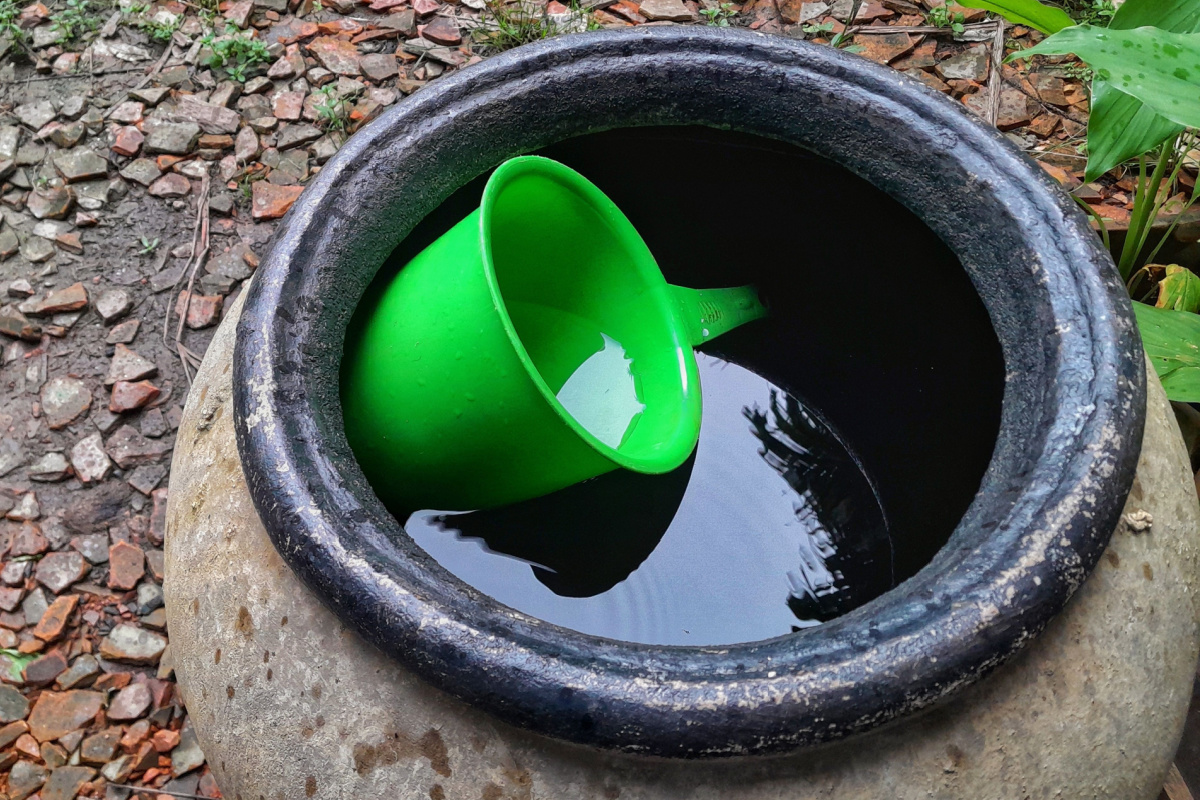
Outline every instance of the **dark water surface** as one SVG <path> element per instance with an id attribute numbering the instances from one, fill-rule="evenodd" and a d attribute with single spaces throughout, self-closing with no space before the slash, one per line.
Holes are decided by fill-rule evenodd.
<path id="1" fill-rule="evenodd" d="M 545 497 L 499 509 L 457 514 L 422 511 L 410 516 L 404 527 L 416 542 L 454 575 L 505 604 L 536 617 L 586 633 L 649 644 L 722 644 L 771 638 L 833 618 L 890 589 L 894 581 L 892 545 L 885 517 L 870 481 L 833 431 L 802 401 L 745 368 L 712 355 L 697 353 L 705 411 L 699 445 L 692 459 L 673 473 L 656 477 L 619 471 Z"/>
<path id="2" fill-rule="evenodd" d="M 446 518 L 392 509 L 419 545 L 465 582 L 524 612 L 577 630 L 644 643 L 711 644 L 769 638 L 849 611 L 915 574 L 944 546 L 977 490 L 991 456 L 999 423 L 1006 367 L 988 315 L 959 261 L 927 226 L 884 193 L 838 166 L 790 145 L 733 132 L 694 128 L 642 128 L 605 131 L 561 142 L 539 152 L 578 170 L 601 188 L 633 222 L 671 283 L 697 288 L 756 284 L 772 314 L 709 343 L 700 359 L 705 409 L 700 444 L 693 460 L 669 476 L 614 473 L 527 504 Z M 371 299 L 414 255 L 477 207 L 487 174 L 460 188 L 399 244 L 360 305 L 360 319 L 371 313 Z"/>

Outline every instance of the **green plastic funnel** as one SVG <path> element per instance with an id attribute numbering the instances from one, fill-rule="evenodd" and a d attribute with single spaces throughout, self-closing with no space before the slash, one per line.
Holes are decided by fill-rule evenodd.
<path id="1" fill-rule="evenodd" d="M 666 473 L 682 465 L 697 444 L 701 417 L 701 394 L 692 347 L 766 314 L 752 287 L 693 290 L 668 285 L 647 247 L 629 221 L 598 188 L 570 168 L 542 157 L 519 157 L 500 165 L 485 187 L 481 207 L 416 256 L 388 286 L 360 330 L 346 342 L 341 391 L 346 435 L 376 493 L 395 512 L 420 509 L 465 510 L 492 507 L 543 495 L 620 467 L 644 473 Z"/>

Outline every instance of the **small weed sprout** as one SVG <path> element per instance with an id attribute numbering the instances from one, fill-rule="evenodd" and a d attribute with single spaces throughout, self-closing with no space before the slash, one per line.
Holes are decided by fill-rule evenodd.
<path id="1" fill-rule="evenodd" d="M 138 238 L 142 248 L 138 253 L 138 255 L 147 255 L 154 252 L 160 244 L 160 238 L 151 238 L 144 236 Z"/>
<path id="2" fill-rule="evenodd" d="M 820 24 L 808 23 L 802 25 L 802 31 L 808 36 L 815 37 L 819 37 L 832 32 L 834 27 L 832 22 L 825 22 Z"/>
<path id="3" fill-rule="evenodd" d="M 700 13 L 705 19 L 707 25 L 717 27 L 729 27 L 731 19 L 736 16 L 737 12 L 735 8 L 735 4 L 731 2 L 720 2 L 719 4 L 701 9 Z"/>
<path id="4" fill-rule="evenodd" d="M 182 23 L 182 17 L 176 18 L 174 22 L 165 23 L 143 16 L 149 10 L 148 6 L 131 6 L 130 15 L 125 22 L 132 27 L 141 31 L 154 41 L 163 42 L 169 42 Z"/>
<path id="5" fill-rule="evenodd" d="M 25 53 L 26 33 L 19 25 L 17 21 L 21 10 L 15 0 L 0 0 L 0 39 L 7 39 L 18 49 Z"/>
<path id="6" fill-rule="evenodd" d="M 926 24 L 934 27 L 951 29 L 956 35 L 964 32 L 965 15 L 960 12 L 951 12 L 947 6 L 943 5 L 934 7 L 927 11 L 925 15 Z"/>
<path id="7" fill-rule="evenodd" d="M 486 0 L 486 12 L 493 22 L 492 26 L 476 29 L 475 40 L 499 52 L 575 30 L 576 26 L 570 22 L 563 24 L 548 13 L 548 5 L 539 7 L 519 0 L 510 3 L 505 0 Z M 582 21 L 586 13 L 572 4 L 571 13 L 574 20 Z M 595 28 L 589 21 L 583 27 L 590 30 Z"/>
<path id="8" fill-rule="evenodd" d="M 224 69 L 230 79 L 243 83 L 248 79 L 250 70 L 259 65 L 268 63 L 270 59 L 269 51 L 264 43 L 247 35 L 235 35 L 219 39 L 209 35 L 202 40 L 202 44 L 210 49 L 212 54 L 207 60 L 207 66 Z"/>
<path id="9" fill-rule="evenodd" d="M 59 41 L 64 42 L 70 41 L 85 33 L 96 30 L 100 23 L 98 18 L 90 12 L 90 0 L 66 0 L 66 7 L 50 15 L 51 29 L 59 32 Z"/>
<path id="10" fill-rule="evenodd" d="M 1113 0 L 1065 0 L 1060 4 L 1076 23 L 1106 27 L 1116 10 Z"/>
<path id="11" fill-rule="evenodd" d="M 325 130 L 330 131 L 343 132 L 347 129 L 350 119 L 351 104 L 350 99 L 341 95 L 332 83 L 314 92 L 315 103 L 314 108 L 318 117 L 318 124 Z"/>

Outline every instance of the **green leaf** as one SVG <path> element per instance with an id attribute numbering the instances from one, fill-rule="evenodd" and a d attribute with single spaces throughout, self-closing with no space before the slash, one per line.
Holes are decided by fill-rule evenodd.
<path id="1" fill-rule="evenodd" d="M 1200 4 L 1193 0 L 1128 0 L 1116 11 L 1109 24 L 1109 29 L 1131 29 L 1149 26 L 1156 27 L 1176 33 L 1190 33 L 1200 30 Z"/>
<path id="2" fill-rule="evenodd" d="M 1166 277 L 1159 283 L 1159 295 L 1155 304 L 1155 308 L 1196 313 L 1200 308 L 1200 277 L 1184 267 L 1174 264 L 1166 266 Z"/>
<path id="3" fill-rule="evenodd" d="M 1188 312 L 1158 309 L 1135 301 L 1133 306 L 1145 349 L 1169 399 L 1182 402 L 1200 402 L 1200 315 Z"/>
<path id="4" fill-rule="evenodd" d="M 1046 6 L 1035 0 L 960 0 L 959 5 L 970 8 L 984 9 L 999 14 L 1012 23 L 1032 27 L 1048 35 L 1075 25 L 1074 21 L 1063 9 Z"/>
<path id="5" fill-rule="evenodd" d="M 1128 30 L 1112 30 L 1085 25 L 1062 29 L 1034 47 L 1016 53 L 1013 57 L 1022 58 L 1036 54 L 1055 55 L 1073 53 L 1095 70 L 1098 78 L 1109 83 L 1115 88 L 1140 100 L 1153 110 L 1179 125 L 1200 128 L 1200 33 L 1178 34 L 1151 27 Z"/>
<path id="6" fill-rule="evenodd" d="M 38 657 L 34 654 L 23 654 L 14 649 L 2 648 L 0 652 L 0 670 L 3 670 L 9 681 L 16 683 L 23 683 L 24 679 L 22 675 L 23 668 Z"/>
<path id="7" fill-rule="evenodd" d="M 1117 165 L 1157 148 L 1164 142 L 1177 136 L 1184 128 L 1146 107 L 1141 101 L 1097 79 L 1093 84 L 1091 119 L 1088 130 L 1088 161 L 1085 181 L 1092 182 Z M 1193 0 L 1126 0 L 1110 21 L 1109 28 L 1119 30 L 1151 26 L 1176 33 L 1194 33 L 1200 31 L 1200 4 Z"/>
<path id="8" fill-rule="evenodd" d="M 1115 88 L 1105 81 L 1094 80 L 1091 111 L 1087 134 L 1088 159 L 1084 181 L 1093 182 L 1111 169 L 1131 159 L 1158 148 L 1163 142 L 1178 135 L 1185 128 L 1151 110 L 1142 101 Z"/>

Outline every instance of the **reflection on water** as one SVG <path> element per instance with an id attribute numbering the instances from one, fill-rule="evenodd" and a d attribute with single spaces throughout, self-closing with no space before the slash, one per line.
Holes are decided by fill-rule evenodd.
<path id="1" fill-rule="evenodd" d="M 698 352 L 704 409 L 699 447 L 689 461 L 670 475 L 650 476 L 618 471 L 538 499 L 498 509 L 454 514 L 423 510 L 410 516 L 405 529 L 421 547 L 457 577 L 517 610 L 575 630 L 616 639 L 655 644 L 724 644 L 769 638 L 832 619 L 892 587 L 892 546 L 884 514 L 868 479 L 837 436 L 802 401 L 747 369 Z"/>

